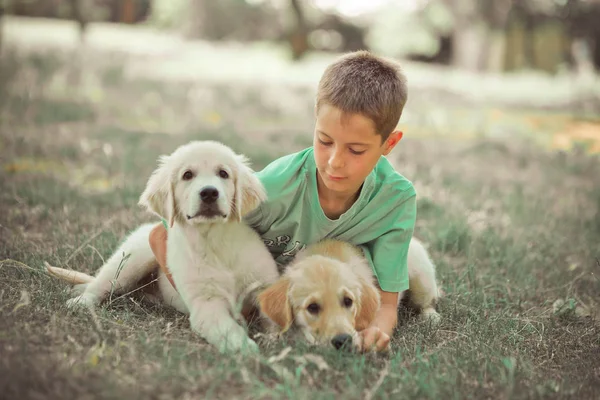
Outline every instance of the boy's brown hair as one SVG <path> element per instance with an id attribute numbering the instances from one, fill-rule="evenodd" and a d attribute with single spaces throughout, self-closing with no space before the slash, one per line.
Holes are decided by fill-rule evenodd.
<path id="1" fill-rule="evenodd" d="M 376 133 L 382 136 L 382 142 L 386 140 L 396 127 L 407 99 L 407 90 L 406 79 L 399 65 L 394 62 L 372 54 L 366 51 L 359 51 L 345 55 L 327 67 L 319 83 L 316 101 L 316 110 L 317 114 L 322 104 L 328 104 L 339 109 L 345 114 L 361 114 L 371 119 L 375 125 Z"/>

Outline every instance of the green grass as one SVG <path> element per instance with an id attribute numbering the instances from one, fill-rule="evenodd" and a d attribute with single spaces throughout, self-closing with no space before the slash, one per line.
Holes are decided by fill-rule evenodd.
<path id="1" fill-rule="evenodd" d="M 153 219 L 135 205 L 159 155 L 171 152 L 179 145 L 195 139 L 219 140 L 248 155 L 257 170 L 274 158 L 309 145 L 312 122 L 308 110 L 294 118 L 294 110 L 264 104 L 261 87 L 241 88 L 197 83 L 186 85 L 130 80 L 121 65 L 93 67 L 85 73 L 102 81 L 100 100 L 89 102 L 90 80 L 83 80 L 78 87 L 56 88 L 68 64 L 63 60 L 41 56 L 18 57 L 14 55 L 1 65 L 12 78 L 2 81 L 0 154 L 0 336 L 0 389 L 5 398 L 286 398 L 309 399 L 357 398 L 562 398 L 593 399 L 600 393 L 600 328 L 597 321 L 600 298 L 600 164 L 598 157 L 581 152 L 548 152 L 519 137 L 468 140 L 430 137 L 416 138 L 409 132 L 389 159 L 414 182 L 419 194 L 416 235 L 428 243 L 445 294 L 439 304 L 442 323 L 436 329 L 421 323 L 406 309 L 399 310 L 400 323 L 389 355 L 347 354 L 291 342 L 262 347 L 261 357 L 222 356 L 191 332 L 187 318 L 168 308 L 145 303 L 136 295 L 121 297 L 92 314 L 67 310 L 68 288 L 42 273 L 44 262 L 91 273 L 97 270 L 123 237 L 138 224 Z M 279 354 L 289 345 L 292 350 L 278 362 L 268 359 Z M 415 118 L 425 121 L 430 110 L 424 107 Z M 552 307 L 556 300 L 564 301 L 563 307 Z M 311 93 L 300 93 L 309 104 Z M 477 108 L 472 114 L 462 118 L 477 118 Z M 548 134 L 543 123 L 538 134 Z M 198 97 L 189 94 L 192 85 Z"/>

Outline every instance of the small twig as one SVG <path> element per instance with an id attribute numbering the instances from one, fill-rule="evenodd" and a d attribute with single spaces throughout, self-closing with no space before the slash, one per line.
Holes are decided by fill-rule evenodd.
<path id="1" fill-rule="evenodd" d="M 105 261 L 101 254 L 94 246 L 90 245 L 86 246 L 88 247 L 95 251 L 95 252 L 100 258 L 102 262 L 102 264 L 105 264 Z"/>
<path id="2" fill-rule="evenodd" d="M 111 290 L 109 296 L 109 303 L 113 302 L 112 301 L 112 297 L 114 293 L 116 284 L 116 282 L 126 263 L 130 257 L 132 253 L 126 254 L 123 251 L 123 256 L 121 259 L 116 272 L 114 278 L 111 282 Z"/>
<path id="3" fill-rule="evenodd" d="M 95 308 L 89 308 L 89 312 L 92 317 L 93 322 L 94 322 L 93 326 L 95 329 L 98 339 L 99 342 L 104 342 L 104 339 L 102 331 L 102 326 L 101 326 L 99 318 L 94 309 Z"/>
<path id="4" fill-rule="evenodd" d="M 63 265 L 67 265 L 71 259 L 75 256 L 93 240 L 105 231 L 112 222 L 114 221 L 115 217 L 113 216 L 106 221 L 101 229 L 95 233 L 80 245 L 66 260 L 63 264 Z"/>
<path id="5" fill-rule="evenodd" d="M 40 272 L 39 270 L 29 266 L 28 265 L 16 260 L 12 259 L 5 259 L 0 261 L 0 267 L 4 266 L 6 264 L 13 267 L 18 266 L 24 268 L 29 269 L 36 272 Z"/>
<path id="6" fill-rule="evenodd" d="M 463 336 L 467 337 L 466 335 L 458 334 L 453 338 L 445 341 L 436 346 L 430 350 L 426 352 L 421 355 L 421 358 L 428 357 L 435 353 L 438 350 L 452 342 L 456 341 L 459 337 Z M 407 367 L 410 363 L 414 362 L 414 358 L 410 360 L 406 360 L 406 361 L 402 363 L 401 367 Z"/>
<path id="7" fill-rule="evenodd" d="M 385 378 L 388 376 L 389 372 L 389 361 L 386 361 L 386 363 L 385 367 L 381 369 L 380 375 L 378 379 L 371 389 L 366 391 L 364 399 L 367 400 L 371 400 L 374 395 L 379 388 L 382 384 Z"/>
<path id="8" fill-rule="evenodd" d="M 83 346 L 76 341 L 71 335 L 67 335 L 66 337 L 68 341 L 72 343 L 75 346 L 78 351 L 81 351 L 83 348 Z"/>
<path id="9" fill-rule="evenodd" d="M 116 301 L 135 292 L 140 290 L 158 281 L 158 278 L 155 278 L 149 282 L 133 290 L 123 294 L 119 296 L 114 299 L 109 300 L 109 304 L 111 304 Z"/>
<path id="10" fill-rule="evenodd" d="M 544 293 L 552 291 L 553 292 L 557 291 L 561 289 L 566 288 L 571 286 L 577 281 L 587 274 L 588 274 L 588 271 L 583 271 L 583 272 L 576 276 L 575 278 L 568 282 L 563 285 L 557 287 L 544 289 L 543 289 L 538 292 Z M 571 289 L 570 287 L 569 290 Z"/>
<path id="11" fill-rule="evenodd" d="M 129 300 L 135 304 L 135 305 L 139 307 L 141 311 L 143 311 L 146 315 L 151 317 L 152 315 L 147 312 L 139 303 L 132 298 L 129 298 Z"/>

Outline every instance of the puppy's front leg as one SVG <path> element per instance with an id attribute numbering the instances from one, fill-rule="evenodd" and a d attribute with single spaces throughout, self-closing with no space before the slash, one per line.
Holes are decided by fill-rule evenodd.
<path id="1" fill-rule="evenodd" d="M 258 353 L 258 346 L 253 340 L 249 338 L 244 328 L 237 323 L 231 316 L 229 304 L 225 299 L 214 298 L 210 300 L 197 299 L 193 302 L 190 308 L 190 321 L 192 329 L 217 348 L 222 352 L 237 352 Z"/>

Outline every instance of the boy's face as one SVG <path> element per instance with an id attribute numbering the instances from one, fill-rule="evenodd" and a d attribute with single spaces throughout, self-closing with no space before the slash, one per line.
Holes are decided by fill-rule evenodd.
<path id="1" fill-rule="evenodd" d="M 372 120 L 360 114 L 354 114 L 344 115 L 338 108 L 325 104 L 320 109 L 317 115 L 313 144 L 316 164 L 317 165 L 320 194 L 338 196 L 342 198 L 353 196 L 358 192 L 366 178 L 373 169 L 382 155 L 387 155 L 401 138 L 402 132 L 393 132 L 383 144 L 382 137 L 376 133 L 375 126 Z M 322 189 L 328 192 L 322 194 Z"/>

